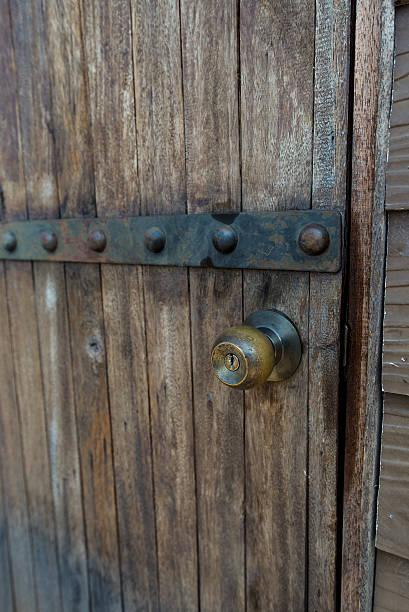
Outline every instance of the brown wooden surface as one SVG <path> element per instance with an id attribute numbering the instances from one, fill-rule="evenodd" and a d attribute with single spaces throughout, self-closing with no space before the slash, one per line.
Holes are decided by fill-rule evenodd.
<path id="1" fill-rule="evenodd" d="M 391 212 L 388 216 L 388 243 L 386 273 L 385 312 L 383 335 L 383 356 L 382 379 L 383 389 L 388 392 L 409 395 L 409 251 L 408 246 L 409 212 Z"/>
<path id="2" fill-rule="evenodd" d="M 352 145 L 352 188 L 350 221 L 349 288 L 348 321 L 350 332 L 347 379 L 343 517 L 343 542 L 341 606 L 343 610 L 371 610 L 373 598 L 374 562 L 375 553 L 374 536 L 380 431 L 381 388 L 380 383 L 380 335 L 383 297 L 385 242 L 384 199 L 385 195 L 385 166 L 387 157 L 389 116 L 392 80 L 394 29 L 394 10 L 390 0 L 358 0 L 356 7 L 356 16 Z"/>
<path id="3" fill-rule="evenodd" d="M 309 378 L 308 515 L 309 526 L 308 537 L 309 561 L 308 604 L 310 610 L 334 609 L 336 605 L 337 531 L 338 428 L 339 416 L 334 407 L 339 401 L 338 388 L 340 353 L 342 349 L 340 311 L 342 300 L 342 273 L 335 275 L 310 274 L 309 340 Z M 347 102 L 348 98 L 349 33 L 350 21 L 348 2 L 318 3 L 316 16 L 314 125 L 312 203 L 314 208 L 339 210 L 345 213 L 347 194 L 347 143 L 345 138 L 348 128 Z M 328 535 L 324 540 L 319 535 L 324 532 Z M 333 48 L 333 54 L 328 54 L 328 47 Z"/>
<path id="4" fill-rule="evenodd" d="M 389 157 L 387 174 L 386 197 L 386 208 L 390 210 L 403 210 L 409 208 L 409 83 L 409 42 L 408 38 L 409 18 L 409 6 L 403 6 L 397 9 L 396 21 L 393 101 L 391 117 Z"/>
<path id="5" fill-rule="evenodd" d="M 177 610 L 197 608 L 199 595 L 198 589 L 196 493 L 192 399 L 189 291 L 188 273 L 186 269 L 161 268 L 156 270 L 145 266 L 143 274 L 146 317 L 146 337 L 151 423 L 157 540 L 157 554 L 160 602 L 161 609 Z M 180 21 L 177 3 L 169 1 L 155 4 L 147 1 L 132 7 L 132 18 L 136 120 L 141 207 L 142 214 L 183 213 L 186 209 L 186 190 Z"/>
<path id="6" fill-rule="evenodd" d="M 376 557 L 376 581 L 373 612 L 402 612 L 409 609 L 409 561 L 382 551 L 378 550 Z"/>
<path id="7" fill-rule="evenodd" d="M 190 297 L 196 466 L 197 480 L 198 540 L 200 578 L 200 601 L 203 610 L 219 609 L 245 610 L 245 568 L 244 495 L 245 491 L 243 438 L 244 430 L 243 393 L 227 388 L 220 389 L 220 384 L 209 367 L 209 357 L 214 339 L 234 322 L 242 321 L 242 272 L 229 270 L 200 270 L 190 269 Z M 181 4 L 181 23 L 184 94 L 187 197 L 189 213 L 240 210 L 240 160 L 237 65 L 238 35 L 236 1 L 185 0 Z"/>
<path id="8" fill-rule="evenodd" d="M 0 408 L 2 476 L 6 519 L 0 530 L 6 534 L 8 558 L 0 567 L 10 573 L 16 610 L 27 610 L 37 596 L 39 609 L 72 610 L 282 610 L 336 609 L 338 392 L 342 276 L 115 266 L 12 263 L 1 267 L 0 290 Z M 8 85 L 0 92 L 7 134 L 0 146 L 0 174 L 5 197 L 2 216 L 8 218 L 43 217 L 288 209 L 345 208 L 346 173 L 349 5 L 343 0 L 275 2 L 204 1 L 122 2 L 118 0 L 11 3 L 11 14 L 1 5 L 4 35 L 0 50 Z M 291 380 L 244 393 L 222 387 L 209 368 L 210 348 L 218 333 L 263 306 L 281 309 L 297 324 L 303 343 L 303 362 Z"/>
<path id="9" fill-rule="evenodd" d="M 279 310 L 284 310 L 297 326 L 303 343 L 303 360 L 295 375 L 289 380 L 277 385 L 267 385 L 247 393 L 245 398 L 246 516 L 247 607 L 257 611 L 276 608 L 302 609 L 306 600 L 306 584 L 300 577 L 306 569 L 306 522 L 308 415 L 308 298 L 309 280 L 306 275 L 293 273 L 268 273 L 244 271 L 244 315 L 272 305 Z M 293 208 L 309 208 L 312 165 L 311 153 L 313 123 L 314 2 L 293 2 L 291 6 L 276 2 L 272 11 L 270 4 L 241 2 L 240 8 L 242 156 L 242 210 L 275 210 Z M 271 36 L 276 29 L 286 32 L 287 44 L 283 45 L 279 36 Z M 287 74 L 286 66 L 292 66 Z"/>
<path id="10" fill-rule="evenodd" d="M 409 397 L 387 393 L 384 399 L 383 433 L 382 438 L 381 466 L 378 505 L 376 546 L 385 551 L 409 559 L 409 480 L 408 476 L 409 438 Z"/>

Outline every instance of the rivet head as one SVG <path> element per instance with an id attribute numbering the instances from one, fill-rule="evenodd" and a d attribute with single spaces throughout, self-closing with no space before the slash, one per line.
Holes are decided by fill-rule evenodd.
<path id="1" fill-rule="evenodd" d="M 330 238 L 327 230 L 324 226 L 317 224 L 309 224 L 302 229 L 298 238 L 298 244 L 301 250 L 306 254 L 314 256 L 322 254 L 329 246 L 330 242 Z"/>
<path id="2" fill-rule="evenodd" d="M 53 232 L 49 231 L 45 231 L 41 234 L 40 239 L 40 241 L 42 246 L 46 251 L 51 252 L 55 251 L 57 247 L 58 243 L 58 239 L 56 234 Z"/>
<path id="3" fill-rule="evenodd" d="M 94 230 L 89 233 L 87 240 L 88 247 L 92 250 L 98 252 L 102 252 L 106 248 L 107 242 L 106 234 L 101 230 Z"/>
<path id="4" fill-rule="evenodd" d="M 3 236 L 2 239 L 2 244 L 3 248 L 9 252 L 11 252 L 15 250 L 17 246 L 17 239 L 14 233 L 10 231 L 6 231 Z"/>
<path id="5" fill-rule="evenodd" d="M 144 237 L 144 243 L 147 249 L 153 253 L 157 253 L 161 252 L 164 248 L 166 243 L 166 236 L 163 230 L 157 226 L 153 226 L 146 231 Z"/>
<path id="6" fill-rule="evenodd" d="M 214 246 L 220 253 L 227 254 L 232 252 L 236 247 L 238 240 L 237 235 L 233 228 L 224 225 L 217 228 L 213 233 L 212 237 L 212 241 Z"/>

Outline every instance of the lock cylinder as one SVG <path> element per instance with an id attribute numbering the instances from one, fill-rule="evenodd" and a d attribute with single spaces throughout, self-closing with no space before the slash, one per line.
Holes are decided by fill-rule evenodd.
<path id="1" fill-rule="evenodd" d="M 293 374 L 298 366 L 301 358 L 301 343 L 298 332 L 292 322 L 281 312 L 274 310 L 263 310 L 252 314 L 245 321 L 243 325 L 235 326 L 228 329 L 217 339 L 213 346 L 211 358 L 212 366 L 216 375 L 223 384 L 238 389 L 250 389 L 269 380 L 274 381 L 284 380 Z"/>

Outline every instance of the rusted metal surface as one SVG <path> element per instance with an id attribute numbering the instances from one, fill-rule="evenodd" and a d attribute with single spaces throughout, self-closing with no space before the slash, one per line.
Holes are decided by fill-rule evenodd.
<path id="1" fill-rule="evenodd" d="M 0 258 L 14 260 L 46 260 L 55 261 L 169 265 L 174 266 L 213 267 L 337 272 L 341 262 L 341 216 L 338 212 L 309 210 L 267 213 L 227 213 L 98 219 L 94 218 L 80 219 L 23 221 L 0 224 Z M 304 251 L 299 244 L 306 227 L 320 227 L 314 255 Z"/>

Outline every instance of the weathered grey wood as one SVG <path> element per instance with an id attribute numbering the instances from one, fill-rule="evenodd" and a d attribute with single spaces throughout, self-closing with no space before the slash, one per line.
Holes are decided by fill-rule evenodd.
<path id="1" fill-rule="evenodd" d="M 348 319 L 350 329 L 350 340 L 346 413 L 346 436 L 344 478 L 343 545 L 341 603 L 343 610 L 358 609 L 371 611 L 373 596 L 374 564 L 375 557 L 374 540 L 380 423 L 381 390 L 380 385 L 380 337 L 384 275 L 385 233 L 384 205 L 386 164 L 388 141 L 388 124 L 392 86 L 394 15 L 392 3 L 388 0 L 372 2 L 361 0 L 357 3 L 355 64 L 354 73 L 352 180 Z"/>
<path id="2" fill-rule="evenodd" d="M 39 332 L 43 383 L 47 416 L 49 450 L 56 523 L 63 609 L 84 611 L 89 609 L 89 591 L 86 544 L 76 417 L 75 396 L 72 377 L 72 366 L 66 284 L 64 266 L 56 264 L 44 265 L 36 263 L 34 267 L 36 294 L 36 308 Z M 80 17 L 78 2 L 65 3 L 47 2 L 44 14 L 39 4 L 35 5 L 39 19 L 43 19 L 45 49 L 47 56 L 47 76 L 49 80 L 51 102 L 45 107 L 46 127 L 52 136 L 55 180 L 55 192 L 49 200 L 43 201 L 37 195 L 29 205 L 30 216 L 51 217 L 65 216 L 72 206 L 81 214 L 87 205 L 86 199 L 93 196 L 93 180 L 91 158 L 88 148 L 88 135 L 85 82 L 81 46 Z"/>
<path id="3" fill-rule="evenodd" d="M 39 610 L 45 610 L 50 607 L 57 610 L 62 606 L 61 578 L 58 551 L 58 542 L 55 527 L 55 502 L 53 494 L 46 403 L 42 378 L 42 368 L 35 297 L 36 291 L 32 267 L 28 262 L 17 266 L 7 265 L 7 287 L 16 384 L 16 392 L 21 426 L 34 561 L 34 569 Z M 35 2 L 28 6 L 21 2 L 14 2 L 10 9 L 13 32 L 21 145 L 26 192 L 26 202 L 20 202 L 18 211 L 14 202 L 7 215 L 22 219 L 27 214 L 40 215 L 55 205 L 56 195 L 53 155 L 53 143 L 50 129 L 50 107 L 51 103 L 44 40 L 44 30 L 40 4 Z"/>
<path id="4" fill-rule="evenodd" d="M 390 140 L 386 190 L 386 208 L 390 210 L 403 210 L 409 208 L 409 98 L 409 44 L 408 40 L 409 18 L 409 6 L 402 6 L 396 9 L 395 61 L 394 74 L 393 101 L 390 125 Z"/>
<path id="5" fill-rule="evenodd" d="M 376 556 L 376 581 L 373 612 L 401 612 L 409 608 L 409 561 L 387 553 L 378 550 Z"/>
<path id="6" fill-rule="evenodd" d="M 385 314 L 383 332 L 383 355 L 382 378 L 383 389 L 388 392 L 409 395 L 409 252 L 407 244 L 407 239 L 409 228 L 409 212 L 391 212 L 388 216 L 388 241 L 385 300 Z"/>
<path id="7" fill-rule="evenodd" d="M 299 274 L 244 272 L 244 315 L 263 307 L 282 309 L 296 324 L 303 342 L 303 360 L 295 375 L 289 380 L 278 385 L 267 385 L 246 393 L 246 535 L 247 603 L 248 609 L 301 609 L 306 603 L 305 581 L 307 462 L 308 379 L 308 276 Z M 243 210 L 269 210 L 310 207 L 313 92 L 314 3 L 299 2 L 287 3 L 240 2 L 242 185 Z"/>
<path id="8" fill-rule="evenodd" d="M 340 334 L 342 298 L 342 271 L 335 275 L 325 274 L 310 274 L 309 342 L 309 426 L 308 471 L 308 604 L 310 610 L 336 610 L 337 518 L 338 440 L 339 377 L 341 341 Z M 349 68 L 349 30 L 350 24 L 349 3 L 344 0 L 330 0 L 316 4 L 314 106 L 314 129 L 312 202 L 312 208 L 345 210 L 347 181 L 347 151 Z"/>
<path id="9" fill-rule="evenodd" d="M 380 477 L 378 503 L 377 528 L 376 546 L 385 551 L 404 558 L 409 559 L 409 487 L 408 470 L 409 448 L 409 397 L 387 393 L 384 398 L 384 407 Z"/>
<path id="10" fill-rule="evenodd" d="M 156 611 L 158 604 L 157 559 L 153 493 L 150 424 L 145 338 L 145 320 L 142 271 L 140 267 L 124 266 L 103 266 L 101 270 L 104 317 L 106 336 L 110 407 L 113 443 L 123 601 L 125 610 L 143 609 Z M 95 173 L 96 203 L 98 215 L 107 216 L 140 213 L 140 207 L 132 57 L 133 59 L 131 13 L 128 4 L 114 0 L 104 4 L 97 2 L 83 2 L 84 30 L 89 88 Z"/>
<path id="11" fill-rule="evenodd" d="M 223 387 L 209 367 L 209 357 L 214 340 L 225 328 L 242 322 L 242 272 L 229 270 L 190 270 L 190 294 L 197 486 L 200 584 L 200 603 L 203 610 L 245 610 L 244 533 L 244 457 L 243 436 L 244 432 L 243 393 Z M 237 62 L 237 9 L 235 1 L 196 1 L 185 0 L 181 3 L 187 194 L 188 212 L 240 211 L 240 187 Z"/>
<path id="12" fill-rule="evenodd" d="M 122 609 L 122 604 L 118 552 L 118 545 L 110 418 L 106 374 L 106 356 L 102 306 L 100 296 L 100 271 L 98 266 L 83 264 L 73 264 L 66 267 L 67 292 L 69 296 L 69 318 L 79 443 L 88 554 L 88 564 L 91 605 L 93 610 L 105 610 L 114 611 Z"/>
<path id="13" fill-rule="evenodd" d="M 4 510 L 7 515 L 7 528 L 8 534 L 11 572 L 14 578 L 15 608 L 17 612 L 27 610 L 30 606 L 36 610 L 36 598 L 33 565 L 32 544 L 30 534 L 30 524 L 23 456 L 21 442 L 21 433 L 16 396 L 7 298 L 5 266 L 3 262 L 0 266 L 0 452 L 0 468 L 2 473 Z M 20 146 L 11 27 L 7 2 L 0 5 L 0 68 L 3 82 L 8 85 L 0 88 L 0 124 L 8 128 L 2 132 L 0 142 L 0 164 L 1 206 L 0 215 L 3 220 L 8 210 L 11 217 L 16 216 L 16 212 L 25 208 L 25 188 Z"/>
<path id="14" fill-rule="evenodd" d="M 160 603 L 162 610 L 195 610 L 198 605 L 197 533 L 194 461 L 189 296 L 187 270 L 179 269 L 145 267 L 143 272 L 146 316 L 146 331 L 151 419 Z M 131 5 L 132 19 L 136 120 L 141 207 L 142 214 L 185 212 L 186 195 L 179 6 L 174 0 L 153 3 L 145 0 Z"/>
<path id="15" fill-rule="evenodd" d="M 10 563 L 9 561 L 10 557 L 8 535 L 8 523 L 5 511 L 3 483 L 0 476 L 0 608 L 6 612 L 12 611 L 14 607 L 13 605 L 12 578 Z"/>

